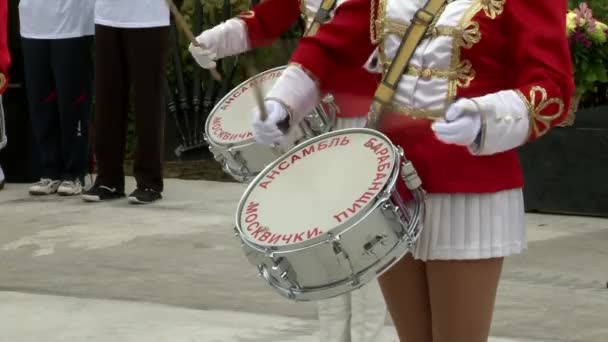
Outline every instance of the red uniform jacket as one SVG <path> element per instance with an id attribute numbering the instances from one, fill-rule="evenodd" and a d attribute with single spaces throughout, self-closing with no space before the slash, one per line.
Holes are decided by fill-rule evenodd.
<path id="1" fill-rule="evenodd" d="M 537 138 L 565 118 L 574 89 L 570 54 L 565 35 L 566 2 L 562 0 L 457 0 L 447 5 L 462 11 L 458 30 L 448 27 L 441 28 L 448 34 L 460 33 L 454 38 L 454 48 L 439 50 L 441 54 L 452 53 L 452 62 L 468 62 L 471 67 L 466 75 L 450 83 L 446 103 L 459 97 L 471 98 L 494 93 L 501 90 L 513 90 L 518 92 L 528 108 L 530 121 L 529 141 Z M 412 118 L 399 113 L 388 113 L 380 129 L 395 143 L 403 147 L 407 158 L 412 161 L 423 181 L 423 187 L 430 193 L 487 193 L 522 187 L 523 180 L 516 149 L 488 156 L 473 156 L 466 147 L 444 144 L 437 139 L 430 128 L 431 120 Z M 332 83 L 335 68 L 354 67 L 366 62 L 377 46 L 372 40 L 370 25 L 371 0 L 350 0 L 338 8 L 332 21 L 324 25 L 314 37 L 303 37 L 290 62 L 300 65 L 314 75 L 321 84 Z M 402 99 L 412 98 L 427 80 L 421 73 L 410 90 L 400 94 Z M 379 12 L 404 9 L 414 12 L 412 3 L 387 0 L 389 5 Z M 419 47 L 421 55 L 434 44 L 440 44 L 442 40 L 432 37 Z M 409 18 L 399 18 L 399 24 L 379 28 L 398 31 L 409 22 Z M 384 16 L 372 22 L 388 22 Z M 454 18 L 448 16 L 439 21 L 448 22 Z"/>
<path id="2" fill-rule="evenodd" d="M 372 98 L 380 78 L 377 74 L 373 74 L 362 68 L 363 64 L 350 67 L 343 67 L 339 64 L 333 68 L 331 77 L 326 78 L 321 90 L 332 94 L 336 103 L 340 107 L 339 117 L 358 117 L 367 115 Z M 250 47 L 255 48 L 270 44 L 277 39 L 297 21 L 301 14 L 300 0 L 265 0 L 250 10 L 237 16 L 246 23 L 248 32 Z"/>
<path id="3" fill-rule="evenodd" d="M 3 93 L 8 85 L 8 69 L 10 65 L 11 61 L 8 45 L 8 0 L 0 0 L 0 95 Z"/>

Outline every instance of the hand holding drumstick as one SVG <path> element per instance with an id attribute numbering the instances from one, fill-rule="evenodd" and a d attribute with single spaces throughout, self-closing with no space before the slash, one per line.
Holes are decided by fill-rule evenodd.
<path id="1" fill-rule="evenodd" d="M 201 43 L 197 41 L 194 35 L 190 29 L 184 18 L 181 14 L 179 10 L 173 2 L 172 0 L 165 0 L 176 21 L 176 22 L 190 41 L 192 45 L 198 47 L 205 48 Z M 222 80 L 222 78 L 218 71 L 213 67 L 208 69 L 215 80 L 220 81 Z"/>

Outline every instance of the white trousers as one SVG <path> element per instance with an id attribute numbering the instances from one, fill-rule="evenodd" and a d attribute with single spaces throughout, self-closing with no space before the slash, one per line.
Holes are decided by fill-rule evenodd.
<path id="1" fill-rule="evenodd" d="M 376 342 L 384 326 L 387 315 L 386 305 L 379 285 L 377 281 L 373 281 L 360 289 L 338 297 L 318 302 L 318 310 L 320 325 L 320 342 Z M 340 129 L 360 127 L 365 127 L 366 117 L 362 118 L 340 118 L 336 120 L 335 129 Z"/>
<path id="2" fill-rule="evenodd" d="M 320 342 L 377 342 L 384 326 L 387 315 L 386 305 L 379 286 L 378 282 L 375 280 L 360 289 L 338 297 L 318 302 L 319 317 L 320 325 Z"/>

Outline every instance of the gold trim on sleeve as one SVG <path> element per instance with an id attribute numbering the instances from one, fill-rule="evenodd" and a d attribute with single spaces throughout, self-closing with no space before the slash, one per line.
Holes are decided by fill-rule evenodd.
<path id="1" fill-rule="evenodd" d="M 492 19 L 496 19 L 497 17 L 503 13 L 506 0 L 480 0 L 484 11 L 487 16 Z"/>
<path id="2" fill-rule="evenodd" d="M 564 101 L 558 97 L 548 98 L 548 94 L 545 88 L 539 86 L 535 86 L 530 89 L 529 97 L 525 96 L 520 90 L 516 90 L 516 92 L 522 99 L 528 108 L 530 125 L 529 127 L 528 138 L 535 134 L 535 137 L 540 137 L 547 133 L 552 126 L 552 122 L 560 117 L 563 113 L 565 106 Z M 555 113 L 542 113 L 553 105 L 557 105 L 558 109 Z M 540 122 L 544 127 L 540 129 L 539 124 Z"/>

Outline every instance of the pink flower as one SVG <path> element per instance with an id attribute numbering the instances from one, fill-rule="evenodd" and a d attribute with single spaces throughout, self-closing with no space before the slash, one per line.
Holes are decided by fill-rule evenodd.
<path id="1" fill-rule="evenodd" d="M 589 19 L 593 17 L 591 7 L 590 9 L 586 2 L 584 2 L 579 5 L 579 8 L 578 8 L 573 11 L 585 19 Z"/>
<path id="2" fill-rule="evenodd" d="M 588 28 L 589 32 L 594 32 L 596 28 L 596 25 L 592 10 L 585 1 L 579 5 L 578 9 L 574 9 L 574 13 L 576 13 L 575 21 L 577 26 L 582 26 L 586 24 Z"/>

